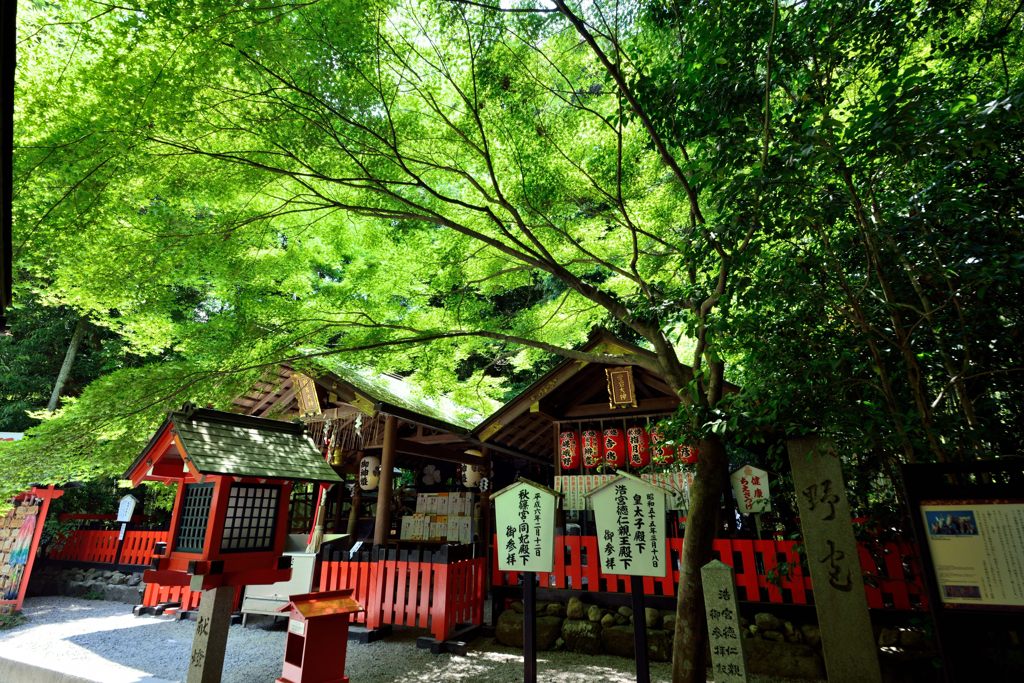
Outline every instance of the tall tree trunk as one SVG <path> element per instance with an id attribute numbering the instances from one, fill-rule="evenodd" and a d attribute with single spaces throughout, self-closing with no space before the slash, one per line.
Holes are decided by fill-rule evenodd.
<path id="1" fill-rule="evenodd" d="M 699 453 L 685 532 L 680 583 L 678 588 L 672 664 L 672 683 L 703 683 L 706 679 L 706 618 L 700 568 L 712 559 L 713 542 L 716 535 L 720 499 L 728 465 L 724 444 L 716 435 L 698 443 Z"/>
<path id="2" fill-rule="evenodd" d="M 56 410 L 62 390 L 70 374 L 81 341 L 84 336 L 86 323 L 84 318 L 80 318 L 76 323 L 64 360 L 57 377 L 46 409 L 51 412 Z"/>

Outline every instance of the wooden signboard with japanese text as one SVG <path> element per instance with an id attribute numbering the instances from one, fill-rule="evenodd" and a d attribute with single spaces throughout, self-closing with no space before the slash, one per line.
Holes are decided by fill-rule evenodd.
<path id="1" fill-rule="evenodd" d="M 749 465 L 745 465 L 731 474 L 730 479 L 739 512 L 743 514 L 759 514 L 771 511 L 768 471 Z"/>
<path id="2" fill-rule="evenodd" d="M 828 679 L 832 683 L 880 683 L 881 677 L 877 649 L 868 610 L 864 586 L 839 457 L 835 453 L 831 443 L 823 439 L 806 438 L 788 441 L 787 445 L 812 583 Z"/>
<path id="3" fill-rule="evenodd" d="M 552 572 L 554 565 L 554 537 L 556 500 L 559 494 L 546 487 L 521 478 L 515 483 L 493 494 L 491 498 L 495 510 L 499 568 L 503 571 L 532 572 Z"/>
<path id="4" fill-rule="evenodd" d="M 665 505 L 666 491 L 641 479 L 619 471 L 618 477 L 589 494 L 594 513 L 597 530 L 600 565 L 603 573 L 641 576 L 664 577 L 668 564 L 666 551 Z"/>

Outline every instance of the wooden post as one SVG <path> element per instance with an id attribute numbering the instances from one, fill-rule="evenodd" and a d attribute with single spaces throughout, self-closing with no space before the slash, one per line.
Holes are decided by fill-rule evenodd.
<path id="1" fill-rule="evenodd" d="M 386 543 L 390 535 L 390 510 L 392 494 L 393 476 L 397 437 L 397 419 L 392 415 L 386 415 L 381 462 L 381 469 L 378 488 L 374 535 L 374 545 L 379 546 Z"/>
<path id="2" fill-rule="evenodd" d="M 787 445 L 811 578 L 828 680 L 832 683 L 880 683 L 881 677 L 878 655 L 867 605 L 862 574 L 840 462 L 830 441 L 814 438 L 790 440 Z"/>
<path id="3" fill-rule="evenodd" d="M 643 577 L 638 575 L 631 575 L 632 604 L 634 632 L 634 643 L 636 667 L 636 677 L 637 683 L 650 683 L 650 674 L 647 630 L 643 584 Z"/>
<path id="4" fill-rule="evenodd" d="M 219 683 L 221 679 L 226 649 L 232 604 L 235 590 L 234 586 L 221 586 L 203 592 L 196 624 L 186 683 Z"/>
<path id="5" fill-rule="evenodd" d="M 43 530 L 51 501 L 62 496 L 64 491 L 51 484 L 44 489 L 33 487 L 30 494 L 42 500 L 36 518 L 36 522 L 29 547 L 25 565 L 18 586 L 17 594 L 13 602 L 13 607 L 0 607 L 0 613 L 4 613 L 5 608 L 20 611 L 23 604 L 30 579 Z M 4 605 L 12 605 L 11 601 L 4 601 Z"/>
<path id="6" fill-rule="evenodd" d="M 491 555 L 489 550 L 492 540 L 490 487 L 485 491 L 481 491 L 479 496 L 480 506 L 480 515 L 479 519 L 480 527 L 480 533 L 483 549 L 483 557 L 488 558 L 488 562 Z M 488 476 L 488 483 L 493 484 L 492 462 L 487 448 L 483 446 L 482 450 L 485 467 L 485 472 Z M 487 572 L 486 578 L 488 590 L 490 587 L 490 572 Z"/>
<path id="7" fill-rule="evenodd" d="M 522 583 L 524 612 L 523 631 L 524 673 L 524 683 L 536 683 L 537 679 L 536 617 L 536 572 L 522 572 Z"/>
<path id="8" fill-rule="evenodd" d="M 115 570 L 120 570 L 121 559 L 125 537 L 129 526 L 129 522 L 121 522 L 114 560 Z"/>
<path id="9" fill-rule="evenodd" d="M 361 503 L 362 492 L 357 479 L 353 485 L 351 503 L 351 507 L 346 527 L 346 532 L 354 543 L 357 539 L 355 537 L 358 521 L 359 507 Z"/>

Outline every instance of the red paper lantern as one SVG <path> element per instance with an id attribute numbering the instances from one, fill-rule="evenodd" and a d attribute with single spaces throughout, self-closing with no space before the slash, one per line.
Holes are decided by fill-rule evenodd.
<path id="1" fill-rule="evenodd" d="M 616 468 L 621 468 L 625 466 L 626 462 L 626 446 L 624 436 L 622 430 L 615 428 L 610 428 L 603 431 L 603 443 L 604 461 L 606 465 Z"/>
<path id="2" fill-rule="evenodd" d="M 643 426 L 633 426 L 626 429 L 626 435 L 628 462 L 631 467 L 641 467 L 650 464 L 649 436 Z"/>
<path id="3" fill-rule="evenodd" d="M 602 463 L 601 450 L 600 446 L 601 438 L 599 431 L 592 429 L 582 431 L 582 456 L 584 468 L 591 469 L 595 468 Z"/>
<path id="4" fill-rule="evenodd" d="M 695 464 L 698 458 L 699 452 L 696 446 L 681 446 L 678 459 L 681 463 L 688 464 Z"/>
<path id="5" fill-rule="evenodd" d="M 671 465 L 674 462 L 676 449 L 672 446 L 665 443 L 665 438 L 660 429 L 655 428 L 650 431 L 650 447 L 652 460 L 657 464 Z"/>
<path id="6" fill-rule="evenodd" d="M 578 431 L 562 431 L 559 437 L 559 449 L 561 466 L 563 470 L 573 470 L 579 467 L 580 463 L 580 444 Z"/>

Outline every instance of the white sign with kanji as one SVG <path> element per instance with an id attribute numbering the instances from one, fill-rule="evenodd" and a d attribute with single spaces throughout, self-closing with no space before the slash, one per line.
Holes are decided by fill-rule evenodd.
<path id="1" fill-rule="evenodd" d="M 624 472 L 619 472 L 616 478 L 589 494 L 594 513 L 598 536 L 599 558 L 602 572 L 606 574 L 665 577 L 667 567 L 665 511 L 667 490 Z"/>
<path id="2" fill-rule="evenodd" d="M 767 512 L 771 510 L 768 474 L 765 470 L 746 465 L 732 473 L 730 477 L 739 512 L 743 514 L 753 514 Z"/>
<path id="3" fill-rule="evenodd" d="M 130 494 L 124 496 L 120 499 L 117 517 L 117 522 L 130 522 L 137 504 L 139 500 Z"/>
<path id="4" fill-rule="evenodd" d="M 515 483 L 493 494 L 492 499 L 495 508 L 498 563 L 499 569 L 503 571 L 532 572 L 552 572 L 554 562 L 554 535 L 556 500 L 559 494 L 549 488 L 521 478 Z"/>

